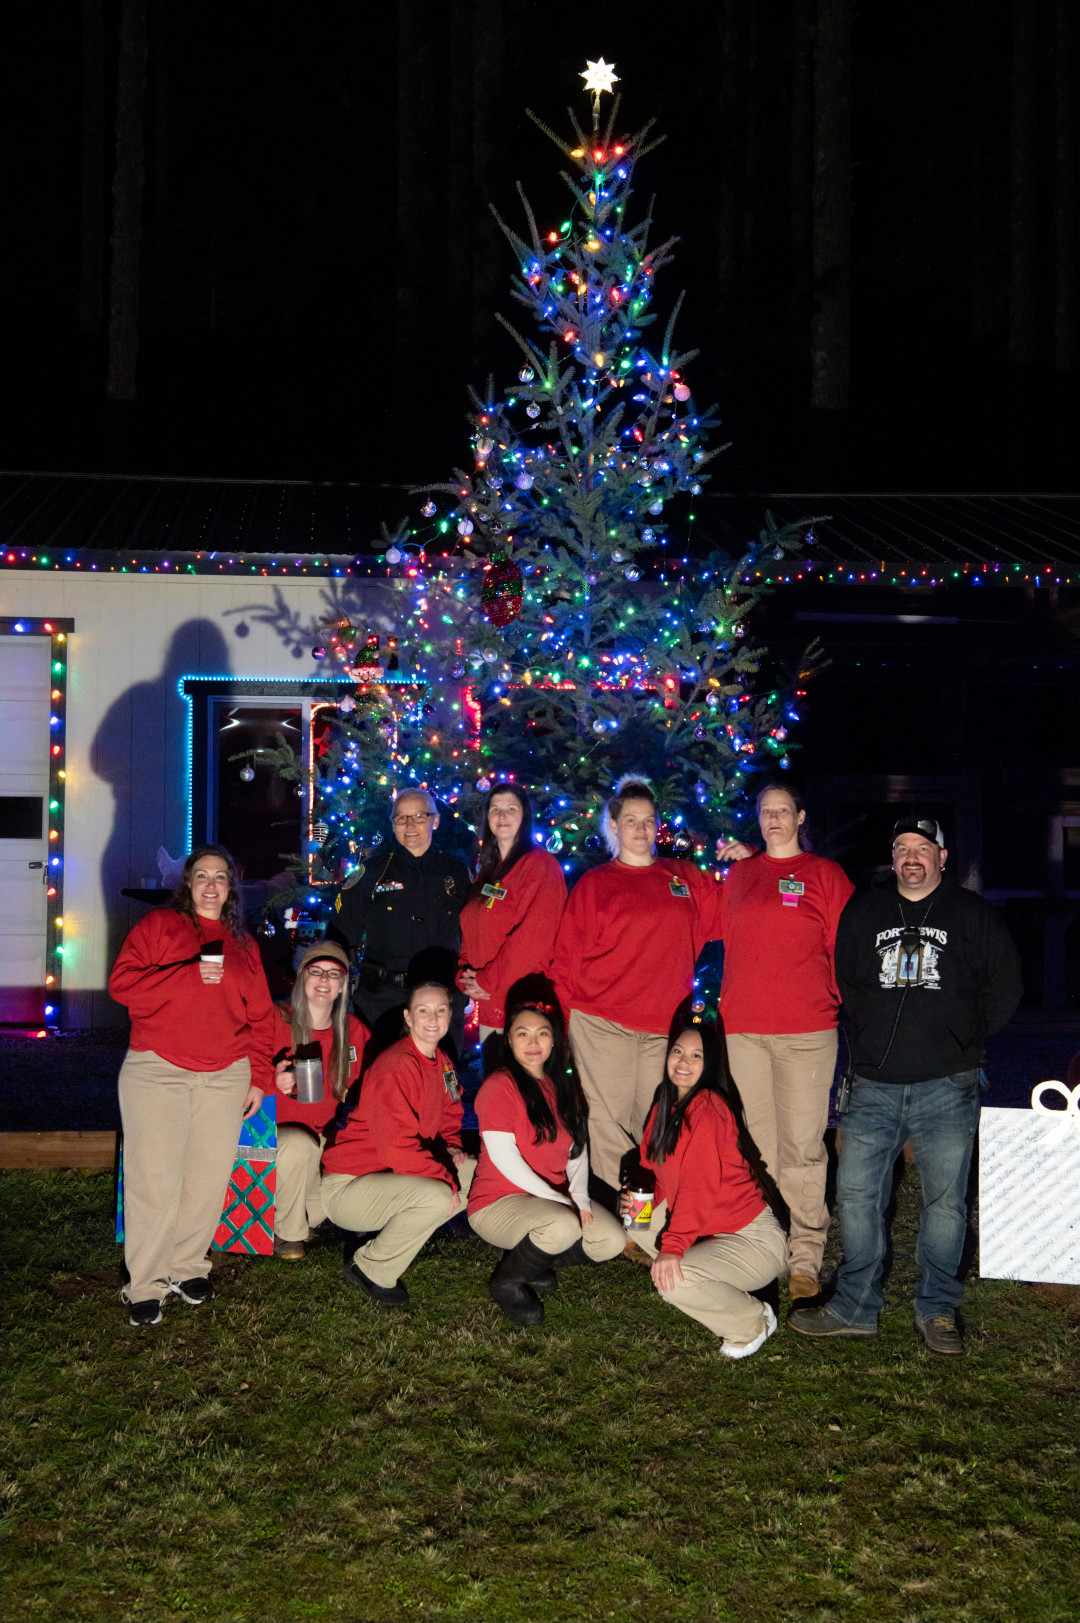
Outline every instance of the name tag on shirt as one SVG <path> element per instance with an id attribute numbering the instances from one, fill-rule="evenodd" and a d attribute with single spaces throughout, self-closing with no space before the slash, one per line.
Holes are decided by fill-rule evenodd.
<path id="1" fill-rule="evenodd" d="M 684 899 L 689 899 L 691 893 L 688 885 L 682 882 L 672 880 L 669 884 L 670 891 L 673 896 Z"/>
<path id="2" fill-rule="evenodd" d="M 357 1059 L 356 1051 L 354 1046 L 350 1046 L 349 1051 L 349 1061 L 350 1065 L 355 1064 Z"/>
<path id="3" fill-rule="evenodd" d="M 798 907 L 800 897 L 804 894 L 805 886 L 803 882 L 789 878 L 779 880 L 779 890 L 783 906 Z"/>
<path id="4" fill-rule="evenodd" d="M 374 887 L 373 894 L 387 893 L 390 892 L 401 891 L 405 888 L 402 882 L 390 880 L 377 883 Z"/>
<path id="5" fill-rule="evenodd" d="M 482 895 L 488 898 L 488 910 L 490 910 L 495 901 L 504 899 L 508 893 L 505 888 L 497 884 L 486 884 L 482 889 Z"/>
<path id="6" fill-rule="evenodd" d="M 461 1096 L 461 1088 L 455 1070 L 451 1067 L 446 1067 L 443 1072 L 444 1085 L 451 1100 L 457 1102 Z"/>

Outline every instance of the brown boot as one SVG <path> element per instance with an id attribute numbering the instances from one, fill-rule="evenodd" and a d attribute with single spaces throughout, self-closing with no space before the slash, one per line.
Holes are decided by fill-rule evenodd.
<path id="1" fill-rule="evenodd" d="M 627 1259 L 651 1268 L 654 1259 L 632 1239 L 628 1237 L 625 1244 L 623 1256 Z"/>
<path id="2" fill-rule="evenodd" d="M 793 1272 L 788 1279 L 789 1295 L 792 1300 L 814 1297 L 818 1295 L 820 1287 L 816 1276 L 798 1272 Z"/>

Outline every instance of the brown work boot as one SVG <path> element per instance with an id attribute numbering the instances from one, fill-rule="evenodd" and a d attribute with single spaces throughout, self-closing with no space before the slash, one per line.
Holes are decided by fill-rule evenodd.
<path id="1" fill-rule="evenodd" d="M 819 1282 L 815 1275 L 799 1272 L 793 1272 L 789 1277 L 788 1286 L 790 1299 L 812 1298 L 819 1293 Z"/>
<path id="2" fill-rule="evenodd" d="M 628 1237 L 625 1243 L 623 1256 L 627 1259 L 651 1268 L 654 1259 L 636 1243 L 633 1239 Z"/>

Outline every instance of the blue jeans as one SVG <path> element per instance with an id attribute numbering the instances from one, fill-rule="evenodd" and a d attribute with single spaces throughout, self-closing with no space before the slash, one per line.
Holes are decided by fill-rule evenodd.
<path id="1" fill-rule="evenodd" d="M 836 1184 L 845 1256 L 828 1310 L 847 1324 L 875 1327 L 882 1305 L 881 1276 L 886 1247 L 884 1216 L 891 1192 L 893 1167 L 907 1138 L 911 1139 L 924 1195 L 915 1256 L 921 1275 L 915 1303 L 917 1317 L 952 1316 L 964 1292 L 957 1276 L 966 1234 L 968 1176 L 980 1109 L 978 1069 L 912 1084 L 888 1084 L 855 1078 L 848 1110 L 841 1119 L 842 1140 Z"/>

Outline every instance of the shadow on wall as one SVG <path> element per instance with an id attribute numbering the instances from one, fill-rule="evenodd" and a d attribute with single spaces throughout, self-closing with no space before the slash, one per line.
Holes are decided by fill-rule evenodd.
<path id="1" fill-rule="evenodd" d="M 188 761 L 186 705 L 177 688 L 182 676 L 200 674 L 229 675 L 230 665 L 227 644 L 219 626 L 207 619 L 191 619 L 178 628 L 170 641 L 159 677 L 133 685 L 115 701 L 104 717 L 91 747 L 91 769 L 112 788 L 114 801 L 112 829 L 101 860 L 102 905 L 107 923 L 107 963 L 110 969 L 128 930 L 145 911 L 145 905 L 121 896 L 122 888 L 138 887 L 142 879 L 156 874 L 158 847 L 186 854 L 188 807 Z M 95 1010 L 95 1023 L 105 1023 L 116 1006 L 104 999 L 105 1006 Z"/>

